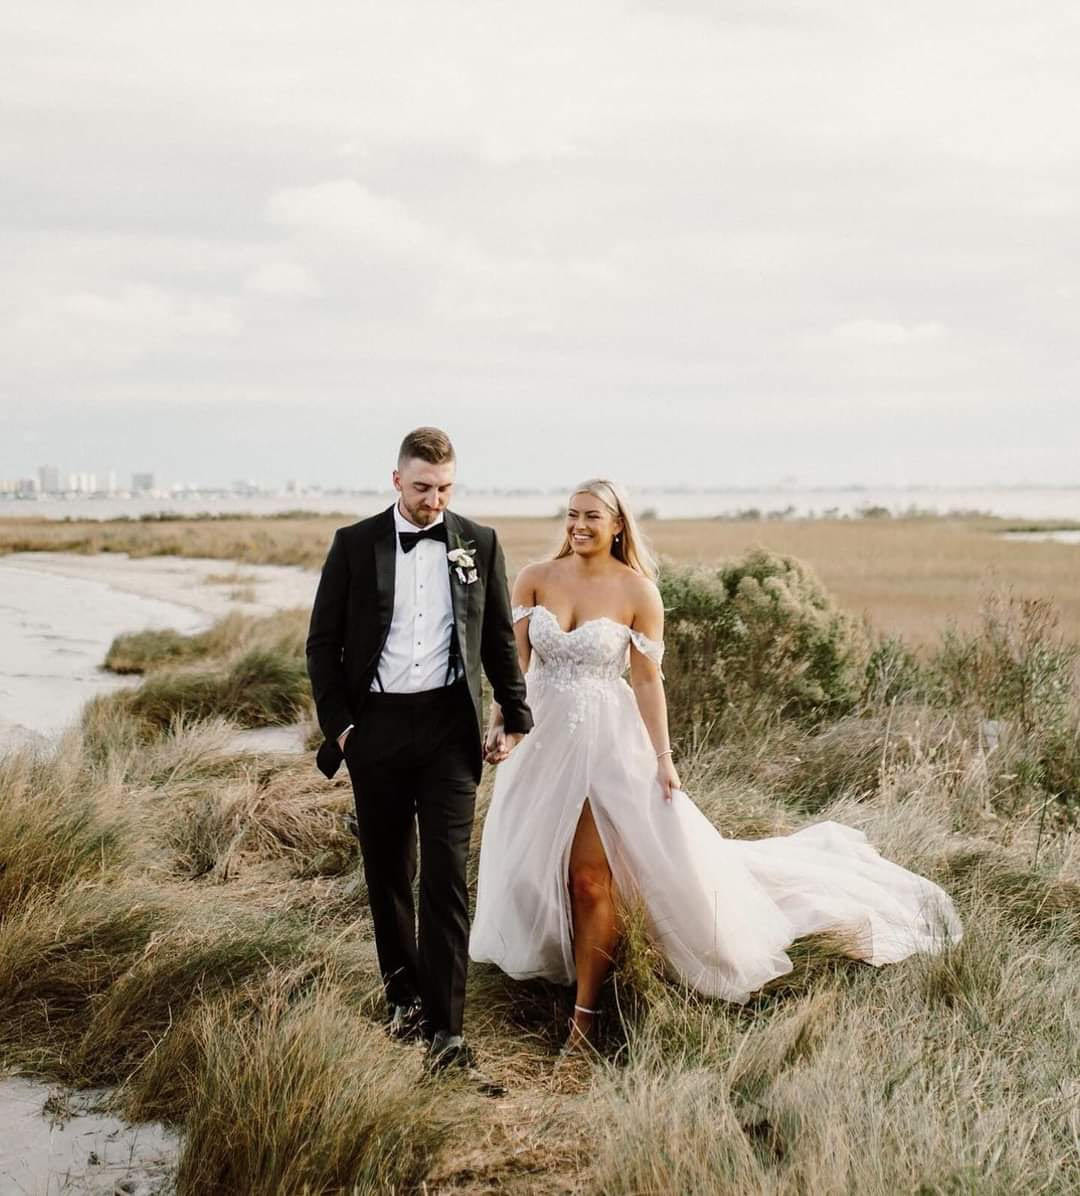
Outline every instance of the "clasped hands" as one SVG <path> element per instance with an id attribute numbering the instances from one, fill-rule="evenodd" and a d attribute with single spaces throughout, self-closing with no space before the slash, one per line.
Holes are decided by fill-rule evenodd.
<path id="1" fill-rule="evenodd" d="M 499 723 L 489 728 L 485 737 L 484 748 L 484 759 L 487 763 L 496 764 L 503 762 L 510 754 L 524 736 L 520 733 L 506 733 L 503 725 Z M 351 725 L 337 738 L 339 749 L 344 753 L 346 743 L 353 729 Z"/>
<path id="2" fill-rule="evenodd" d="M 484 743 L 484 761 L 490 764 L 498 764 L 506 760 L 517 745 L 525 736 L 520 733 L 507 733 L 502 723 L 496 723 L 488 728 Z"/>

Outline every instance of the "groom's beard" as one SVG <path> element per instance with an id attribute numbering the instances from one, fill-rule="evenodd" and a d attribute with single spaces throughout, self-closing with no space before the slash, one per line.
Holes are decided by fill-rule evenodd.
<path id="1" fill-rule="evenodd" d="M 412 507 L 402 496 L 399 500 L 399 507 L 403 515 L 418 527 L 425 527 L 447 509 L 445 505 L 437 510 L 433 510 L 420 504 Z"/>

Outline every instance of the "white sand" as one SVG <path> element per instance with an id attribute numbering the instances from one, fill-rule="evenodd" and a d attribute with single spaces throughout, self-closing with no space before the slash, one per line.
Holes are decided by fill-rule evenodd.
<path id="1" fill-rule="evenodd" d="M 99 582 L 119 592 L 187 607 L 205 616 L 208 623 L 232 611 L 262 615 L 293 607 L 311 608 L 319 573 L 296 566 L 255 565 L 205 558 L 160 557 L 132 558 L 123 553 L 80 554 L 45 552 L 26 552 L 0 556 L 0 569 L 7 567 L 74 579 Z M 228 583 L 207 582 L 208 577 L 234 575 L 255 579 Z M 250 589 L 254 591 L 252 601 L 238 600 L 230 595 Z M 0 572 L 0 586 L 5 583 Z"/>
<path id="2" fill-rule="evenodd" d="M 0 1125 L 4 1126 L 0 1146 L 0 1192 L 33 1196 L 58 1196 L 62 1193 L 109 1196 L 121 1192 L 136 1196 L 147 1196 L 172 1190 L 171 1176 L 178 1156 L 178 1137 L 158 1124 L 131 1126 L 99 1110 L 105 1091 L 72 1093 L 23 1077 L 0 1078 Z M 45 1104 L 50 1097 L 60 1115 L 46 1113 Z"/>
<path id="3" fill-rule="evenodd" d="M 125 554 L 20 553 L 0 556 L 0 751 L 53 736 L 77 719 L 84 703 L 97 694 L 135 683 L 137 679 L 116 677 L 100 668 L 114 636 L 147 628 L 170 628 L 187 634 L 201 630 L 231 611 L 260 615 L 295 607 L 310 609 L 319 574 L 298 567 L 241 565 L 230 561 L 168 557 L 130 558 Z M 267 742 L 239 743 L 237 750 L 273 750 Z M 216 582 L 207 579 L 234 575 L 252 580 Z"/>

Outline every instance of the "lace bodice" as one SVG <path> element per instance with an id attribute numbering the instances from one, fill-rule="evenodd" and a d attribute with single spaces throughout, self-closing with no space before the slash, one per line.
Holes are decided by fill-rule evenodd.
<path id="1" fill-rule="evenodd" d="M 660 667 L 664 645 L 616 620 L 603 617 L 588 620 L 570 631 L 564 631 L 552 611 L 540 604 L 533 606 L 514 606 L 513 621 L 529 617 L 529 639 L 533 650 L 528 675 L 530 699 L 540 698 L 544 690 L 553 689 L 573 696 L 567 711 L 568 730 L 572 733 L 586 716 L 591 703 L 613 701 L 629 689 L 621 679 L 628 666 L 630 643 Z"/>
<path id="2" fill-rule="evenodd" d="M 580 682 L 616 682 L 621 678 L 629 663 L 629 647 L 631 643 L 644 655 L 659 666 L 663 656 L 663 644 L 616 620 L 603 617 L 588 620 L 570 631 L 564 631 L 552 611 L 540 604 L 531 607 L 515 606 L 512 613 L 515 622 L 526 617 L 530 618 L 529 636 L 533 651 L 530 671 L 543 681 L 567 686 Z"/>

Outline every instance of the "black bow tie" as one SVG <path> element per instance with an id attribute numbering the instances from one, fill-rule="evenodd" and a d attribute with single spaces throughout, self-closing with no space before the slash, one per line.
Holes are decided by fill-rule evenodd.
<path id="1" fill-rule="evenodd" d="M 398 535 L 402 550 L 406 554 L 410 552 L 420 540 L 436 540 L 445 544 L 448 543 L 445 521 L 438 524 L 418 532 L 399 532 Z"/>

